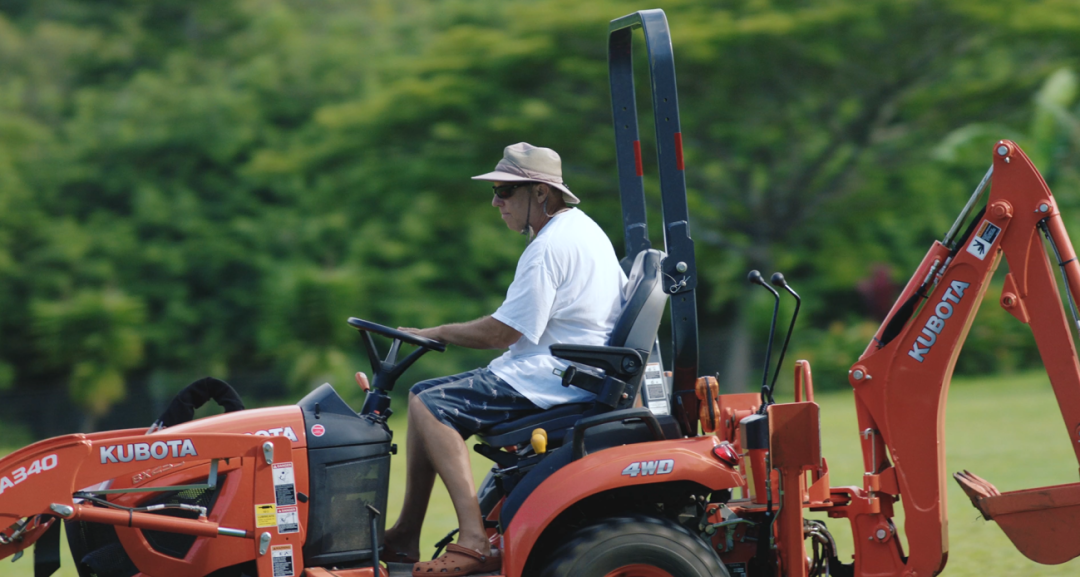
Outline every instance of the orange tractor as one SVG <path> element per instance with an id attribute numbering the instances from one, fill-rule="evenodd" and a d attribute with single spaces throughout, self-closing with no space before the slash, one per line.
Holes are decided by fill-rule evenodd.
<path id="1" fill-rule="evenodd" d="M 929 577 L 943 570 L 947 556 L 943 425 L 945 397 L 955 361 L 1001 256 L 1010 266 L 999 303 L 1020 322 L 1030 325 L 1053 385 L 1069 437 L 1080 439 L 1080 364 L 1052 268 L 1058 266 L 1075 323 L 1080 267 L 1053 197 L 1029 158 L 1010 140 L 993 145 L 993 165 L 944 239 L 933 244 L 891 312 L 851 370 L 865 470 L 861 486 L 832 487 L 820 447 L 819 406 L 815 404 L 809 363 L 796 362 L 794 403 L 775 403 L 767 381 L 759 393 L 721 395 L 715 379 L 697 376 L 696 264 L 689 230 L 673 58 L 665 14 L 651 9 L 612 21 L 609 38 L 610 73 L 629 276 L 624 308 L 607 347 L 553 346 L 552 354 L 573 362 L 562 383 L 595 392 L 593 402 L 562 406 L 484 431 L 476 449 L 495 463 L 479 494 L 493 545 L 503 551 L 502 575 L 576 576 Z M 358 319 L 348 321 L 362 333 L 375 378 L 358 414 L 327 383 L 292 406 L 247 410 L 226 384 L 207 378 L 184 390 L 155 427 L 58 437 L 27 446 L 0 461 L 0 560 L 35 546 L 35 576 L 46 577 L 59 567 L 59 536 L 64 526 L 80 577 L 387 576 L 377 559 L 384 526 L 390 459 L 396 450 L 387 421 L 395 381 L 422 355 L 444 345 Z M 1023 553 L 1039 563 L 1061 563 L 1080 555 L 1080 483 L 1003 494 L 973 474 L 955 475 L 985 518 L 995 520 Z M 643 28 L 650 68 L 663 207 L 664 253 L 649 247 L 631 56 L 632 31 Z M 841 563 L 826 523 L 804 518 L 807 509 L 849 521 L 855 544 L 854 563 Z M 656 334 L 663 312 L 670 304 L 673 341 L 670 373 L 663 370 Z M 224 415 L 191 421 L 192 408 L 212 398 L 227 407 Z M 902 495 L 908 548 L 904 551 L 892 518 Z M 394 339 L 386 357 L 379 356 L 372 332 Z M 798 297 L 779 274 L 772 283 Z M 402 342 L 417 347 L 399 361 Z M 755 271 L 750 280 L 769 287 Z"/>

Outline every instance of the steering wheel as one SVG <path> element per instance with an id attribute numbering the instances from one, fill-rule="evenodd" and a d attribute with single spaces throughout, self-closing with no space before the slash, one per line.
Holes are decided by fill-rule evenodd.
<path id="1" fill-rule="evenodd" d="M 444 352 L 446 348 L 446 344 L 426 337 L 422 337 L 401 331 L 358 318 L 350 317 L 347 322 L 351 326 L 361 331 L 369 331 L 416 346 L 422 347 L 440 352 Z"/>
<path id="2" fill-rule="evenodd" d="M 392 390 L 398 378 L 421 356 L 430 350 L 444 352 L 447 344 L 431 339 L 418 336 L 354 317 L 350 317 L 347 322 L 362 333 L 364 346 L 370 360 L 374 379 L 371 390 L 366 399 L 360 414 L 364 415 L 373 414 L 380 415 L 384 418 L 389 416 L 390 397 L 387 393 Z M 371 333 L 376 333 L 394 340 L 384 360 L 380 355 Z M 398 362 L 398 353 L 402 342 L 419 347 Z"/>

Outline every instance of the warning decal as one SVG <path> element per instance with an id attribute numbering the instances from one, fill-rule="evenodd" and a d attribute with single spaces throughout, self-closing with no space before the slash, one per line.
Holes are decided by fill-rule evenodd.
<path id="1" fill-rule="evenodd" d="M 286 506 L 277 508 L 276 522 L 279 534 L 295 533 L 299 532 L 298 514 L 296 506 Z"/>
<path id="2" fill-rule="evenodd" d="M 670 412 L 666 397 L 662 371 L 659 363 L 647 363 L 645 370 L 644 380 L 645 388 L 645 400 L 648 407 L 655 415 L 668 415 Z"/>
<path id="3" fill-rule="evenodd" d="M 293 549 L 292 545 L 271 546 L 271 553 L 273 577 L 294 577 L 293 556 Z"/>
<path id="4" fill-rule="evenodd" d="M 279 507 L 292 505 L 296 505 L 296 496 L 293 463 L 287 462 L 285 463 L 277 463 L 272 466 L 273 470 L 274 484 L 276 505 Z"/>
<path id="5" fill-rule="evenodd" d="M 277 520 L 275 512 L 275 504 L 263 504 L 255 506 L 255 520 L 257 528 L 273 527 L 277 524 Z"/>
<path id="6" fill-rule="evenodd" d="M 967 248 L 967 252 L 982 260 L 989 254 L 992 246 L 997 237 L 1000 235 L 1001 228 L 985 220 L 980 225 Z"/>

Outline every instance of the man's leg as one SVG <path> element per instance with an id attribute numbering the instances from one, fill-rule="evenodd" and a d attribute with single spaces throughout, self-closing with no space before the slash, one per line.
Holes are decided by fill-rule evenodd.
<path id="1" fill-rule="evenodd" d="M 432 466 L 424 440 L 424 430 L 416 421 L 421 412 L 412 409 L 418 405 L 424 408 L 422 412 L 430 414 L 414 394 L 410 393 L 408 419 L 409 426 L 406 443 L 406 462 L 407 466 L 405 496 L 401 511 L 394 525 L 385 532 L 384 545 L 393 554 L 400 553 L 411 558 L 419 558 L 419 543 L 421 530 L 429 502 L 435 478 L 435 470 Z"/>
<path id="2" fill-rule="evenodd" d="M 456 511 L 459 525 L 458 544 L 486 555 L 491 552 L 477 497 L 467 447 L 459 432 L 438 420 L 418 397 L 412 395 L 409 408 L 410 426 L 409 434 L 410 440 L 415 432 L 419 432 L 427 452 L 428 461 L 444 482 Z M 427 495 L 430 496 L 431 486 L 427 486 Z"/>
<path id="3" fill-rule="evenodd" d="M 467 448 L 464 439 L 488 426 L 541 410 L 487 369 L 479 369 L 467 373 L 425 381 L 414 386 L 409 397 L 408 468 L 405 502 L 398 520 L 385 536 L 386 548 L 391 551 L 416 556 L 422 522 L 429 502 L 435 473 L 442 478 L 455 508 L 459 523 L 458 545 L 488 555 L 489 545 L 478 501 Z"/>

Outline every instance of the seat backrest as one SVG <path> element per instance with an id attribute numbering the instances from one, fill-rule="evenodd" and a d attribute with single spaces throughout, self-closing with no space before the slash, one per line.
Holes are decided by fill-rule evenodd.
<path id="1" fill-rule="evenodd" d="M 636 256 L 630 271 L 629 278 L 624 290 L 623 309 L 608 340 L 608 346 L 628 347 L 638 350 L 642 355 L 643 360 L 647 362 L 656 342 L 658 329 L 667 304 L 668 295 L 663 291 L 663 277 L 661 263 L 665 255 L 660 251 L 653 249 L 645 249 Z M 624 409 L 633 406 L 641 387 L 644 374 L 643 370 L 637 377 L 626 382 L 624 390 L 625 395 L 615 408 Z M 592 412 L 603 411 L 602 407 L 598 406 Z"/>
<path id="2" fill-rule="evenodd" d="M 667 301 L 667 295 L 663 289 L 663 274 L 660 266 L 665 254 L 655 249 L 647 249 L 638 253 L 631 268 L 628 281 L 623 292 L 623 309 L 612 331 L 607 344 L 611 346 L 619 346 L 633 348 L 647 353 L 652 350 Z"/>

